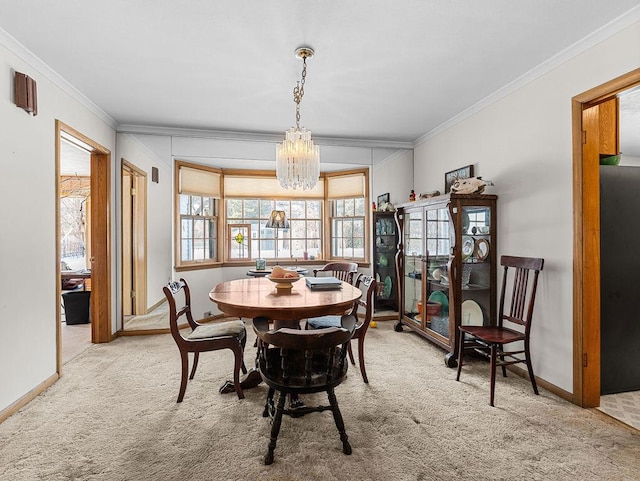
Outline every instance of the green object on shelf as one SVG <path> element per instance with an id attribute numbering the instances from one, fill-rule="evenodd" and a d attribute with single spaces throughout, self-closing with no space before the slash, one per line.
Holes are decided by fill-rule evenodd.
<path id="1" fill-rule="evenodd" d="M 448 312 L 449 306 L 449 301 L 445 293 L 441 291 L 435 291 L 429 296 L 428 300 L 437 302 L 441 304 L 443 313 Z"/>
<path id="2" fill-rule="evenodd" d="M 600 165 L 619 165 L 620 161 L 620 154 L 616 155 L 614 155 L 606 156 L 600 155 Z"/>

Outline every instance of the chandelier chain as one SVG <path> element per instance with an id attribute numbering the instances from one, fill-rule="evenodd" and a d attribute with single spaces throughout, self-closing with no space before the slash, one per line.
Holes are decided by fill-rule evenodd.
<path id="1" fill-rule="evenodd" d="M 300 103 L 304 94 L 304 86 L 306 78 L 306 57 L 303 57 L 303 67 L 301 77 L 301 81 L 297 83 L 296 87 L 293 88 L 294 101 L 296 104 L 296 126 L 299 130 L 300 126 Z"/>

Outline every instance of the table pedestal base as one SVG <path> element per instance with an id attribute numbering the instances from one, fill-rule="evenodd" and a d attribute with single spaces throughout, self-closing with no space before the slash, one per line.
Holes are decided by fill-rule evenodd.
<path id="1" fill-rule="evenodd" d="M 254 368 L 251 368 L 244 377 L 240 380 L 240 384 L 243 390 L 255 388 L 257 386 L 263 381 L 258 370 Z M 220 394 L 224 394 L 228 393 L 235 392 L 235 387 L 233 381 L 227 380 L 223 386 L 219 390 Z"/>

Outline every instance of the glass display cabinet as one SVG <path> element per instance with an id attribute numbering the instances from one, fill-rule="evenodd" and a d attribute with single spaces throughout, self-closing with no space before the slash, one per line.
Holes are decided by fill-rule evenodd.
<path id="1" fill-rule="evenodd" d="M 398 311 L 398 296 L 396 266 L 396 256 L 398 241 L 398 232 L 393 212 L 373 212 L 373 225 L 374 229 L 373 236 L 373 270 L 374 276 L 379 285 L 375 299 L 375 311 L 386 310 Z"/>
<path id="2" fill-rule="evenodd" d="M 403 326 L 407 326 L 446 350 L 445 361 L 448 367 L 456 367 L 459 335 L 458 327 L 462 324 L 488 325 L 496 320 L 496 210 L 497 196 L 484 194 L 449 194 L 396 206 L 396 222 L 400 236 L 396 266 L 398 275 L 399 295 L 399 319 L 395 326 L 396 331 L 402 331 Z"/>

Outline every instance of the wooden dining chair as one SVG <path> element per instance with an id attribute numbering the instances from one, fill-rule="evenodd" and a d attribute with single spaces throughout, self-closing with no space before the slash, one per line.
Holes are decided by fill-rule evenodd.
<path id="1" fill-rule="evenodd" d="M 355 287 L 360 289 L 363 293 L 360 299 L 356 300 L 354 304 L 354 310 L 350 313 L 356 317 L 357 322 L 352 339 L 358 339 L 358 355 L 360 371 L 364 382 L 368 384 L 368 379 L 365 367 L 364 346 L 364 340 L 373 316 L 375 294 L 377 287 L 377 282 L 370 276 L 360 274 L 357 278 Z M 305 326 L 306 329 L 316 329 L 341 326 L 341 316 L 322 316 L 308 319 Z M 349 342 L 348 347 L 349 356 L 351 363 L 355 365 L 351 342 Z M 365 316 L 359 318 L 357 314 L 361 308 Z"/>
<path id="2" fill-rule="evenodd" d="M 530 332 L 539 274 L 543 267 L 544 259 L 538 258 L 507 256 L 502 256 L 500 263 L 504 268 L 499 305 L 499 313 L 496 325 L 482 326 L 475 326 L 463 325 L 459 326 L 460 336 L 458 351 L 458 364 L 456 381 L 459 381 L 465 351 L 473 350 L 490 357 L 490 405 L 494 407 L 494 400 L 496 369 L 500 365 L 504 377 L 506 377 L 506 366 L 518 363 L 526 363 L 530 380 L 535 394 L 539 394 L 532 366 L 530 352 Z M 503 346 L 518 341 L 524 342 L 524 349 L 506 351 Z M 507 287 L 508 283 L 512 288 L 508 299 L 506 299 Z M 533 279 L 529 286 L 529 276 L 533 271 Z M 514 328 L 520 325 L 520 329 Z"/>
<path id="3" fill-rule="evenodd" d="M 171 333 L 180 351 L 181 363 L 181 383 L 177 403 L 182 402 L 186 390 L 188 369 L 188 353 L 193 352 L 193 364 L 189 379 L 193 379 L 198 365 L 200 352 L 228 349 L 233 351 L 235 360 L 233 375 L 235 392 L 240 400 L 245 397 L 240 383 L 239 374 L 241 369 L 245 375 L 247 371 L 243 359 L 243 354 L 246 341 L 246 328 L 241 320 L 202 324 L 195 321 L 192 315 L 190 299 L 190 290 L 185 280 L 181 278 L 179 282 L 172 282 L 162 288 L 169 304 L 169 316 Z M 191 331 L 187 336 L 183 336 L 180 331 L 181 327 L 179 322 L 183 315 L 186 319 Z M 182 291 L 184 295 L 184 306 L 178 309 L 176 302 L 176 296 Z"/>
<path id="4" fill-rule="evenodd" d="M 358 264 L 350 262 L 330 262 L 317 269 L 313 269 L 314 276 L 317 277 L 324 275 L 334 276 L 340 280 L 352 284 L 358 268 Z"/>
<path id="5" fill-rule="evenodd" d="M 331 411 L 342 442 L 344 454 L 350 455 L 352 451 L 334 390 L 345 379 L 349 363 L 345 360 L 349 340 L 352 336 L 356 321 L 353 315 L 344 315 L 340 326 L 308 331 L 288 328 L 270 329 L 269 319 L 262 317 L 253 319 L 254 330 L 259 340 L 257 364 L 262 379 L 270 387 L 263 416 L 273 415 L 268 451 L 263 462 L 268 465 L 272 463 L 283 416 L 300 417 L 313 412 Z M 287 395 L 295 396 L 303 394 L 323 392 L 327 393 L 329 405 L 310 406 L 297 404 L 285 410 Z M 273 395 L 278 392 L 277 404 L 273 407 Z"/>

